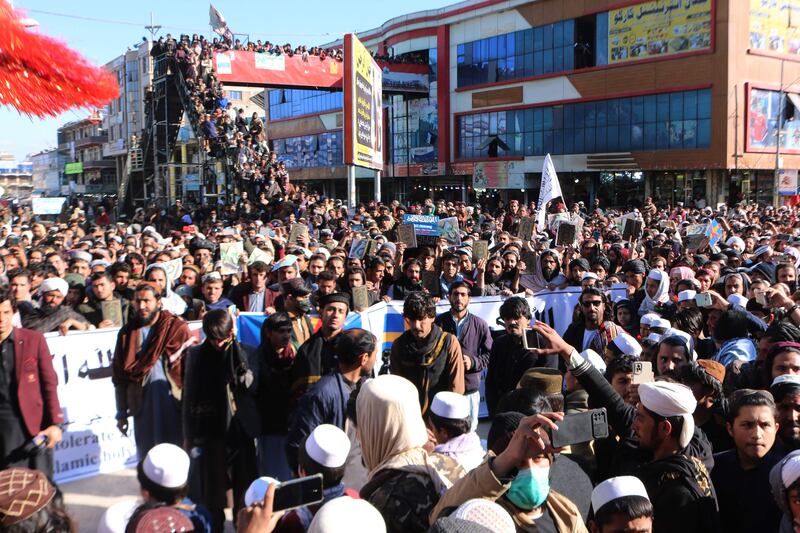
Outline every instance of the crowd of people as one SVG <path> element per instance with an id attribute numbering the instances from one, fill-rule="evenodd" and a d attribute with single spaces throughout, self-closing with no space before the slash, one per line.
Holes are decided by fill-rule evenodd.
<path id="1" fill-rule="evenodd" d="M 641 210 L 604 209 L 598 204 L 551 202 L 548 226 L 520 237 L 536 206 L 517 202 L 469 205 L 441 200 L 360 204 L 350 212 L 339 201 L 300 191 L 259 201 L 243 196 L 229 206 L 189 206 L 178 202 L 168 210 L 139 210 L 131 220 L 113 221 L 104 208 L 77 201 L 49 223 L 14 205 L 2 209 L 0 233 L 0 370 L 0 521 L 7 531 L 67 531 L 75 527 L 53 481 L 53 447 L 60 441 L 65 421 L 44 333 L 120 327 L 111 370 L 119 431 L 135 428 L 141 498 L 108 509 L 102 531 L 223 531 L 229 489 L 239 531 L 656 531 L 795 531 L 800 523 L 800 299 L 796 276 L 800 258 L 799 208 L 744 205 L 697 208 L 658 206 L 648 198 Z M 348 315 L 391 300 L 401 300 L 405 327 L 386 353 L 371 331 L 344 328 Z M 428 214 L 458 219 L 458 246 L 443 237 L 411 247 L 398 230 L 405 214 Z M 275 482 L 322 474 L 322 502 L 284 512 L 272 512 Z M 603 408 L 609 434 L 561 448 L 552 445 L 554 431 L 580 413 Z M 539 320 L 528 295 L 571 288 L 580 294 L 562 332 Z M 236 340 L 233 310 L 266 315 L 257 347 Z M 472 298 L 499 295 L 498 330 L 470 308 Z M 558 219 L 581 222 L 572 244 L 556 244 Z M 488 433 L 478 436 L 482 385 L 488 414 Z M 696 227 L 713 223 L 724 235 L 697 238 Z M 222 253 L 229 243 L 242 243 L 238 261 Z M 351 253 L 363 237 L 375 242 L 364 255 Z M 202 343 L 187 328 L 190 320 L 202 320 Z M 619 224 L 627 218 L 637 223 L 634 233 Z M 483 241 L 489 252 L 482 258 L 475 254 Z"/>

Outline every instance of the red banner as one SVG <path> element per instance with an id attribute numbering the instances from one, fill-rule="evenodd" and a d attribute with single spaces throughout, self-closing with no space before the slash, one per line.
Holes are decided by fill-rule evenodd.
<path id="1" fill-rule="evenodd" d="M 234 85 L 258 85 L 276 87 L 299 88 L 342 89 L 343 63 L 327 56 L 324 60 L 314 56 L 303 57 L 299 55 L 290 56 L 244 51 L 230 51 L 214 53 L 214 68 L 218 79 L 225 84 Z M 380 64 L 384 70 L 399 75 L 386 77 L 384 92 L 423 92 L 427 90 L 427 77 L 429 69 L 428 65 L 406 64 Z"/>

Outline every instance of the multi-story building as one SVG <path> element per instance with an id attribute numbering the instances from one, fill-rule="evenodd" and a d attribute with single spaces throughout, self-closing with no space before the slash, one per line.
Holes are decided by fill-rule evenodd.
<path id="1" fill-rule="evenodd" d="M 0 194 L 3 198 L 13 198 L 20 199 L 28 197 L 33 189 L 32 174 L 32 163 L 28 161 L 22 162 L 17 161 L 12 155 L 6 152 L 0 152 L 0 186 L 2 189 L 2 194 Z"/>
<path id="2" fill-rule="evenodd" d="M 30 156 L 32 167 L 32 182 L 33 192 L 37 194 L 43 194 L 47 196 L 58 196 L 61 192 L 59 157 L 57 148 L 50 148 L 37 153 Z"/>
<path id="3" fill-rule="evenodd" d="M 764 203 L 773 201 L 777 173 L 792 187 L 800 164 L 800 120 L 800 35 L 790 3 L 753 0 L 468 0 L 439 9 L 402 15 L 358 36 L 371 50 L 396 56 L 412 55 L 430 66 L 430 92 L 423 96 L 389 96 L 384 101 L 387 146 L 383 190 L 402 200 L 433 195 L 462 199 L 483 191 L 496 198 L 536 199 L 544 156 L 551 154 L 567 199 L 590 201 L 598 197 L 604 205 L 637 205 L 649 194 L 661 203 L 692 202 L 715 204 L 746 198 Z M 342 95 L 337 93 L 282 89 L 268 91 L 269 136 L 290 165 L 293 179 L 324 186 L 329 194 L 343 191 L 345 170 L 341 165 Z M 360 199 L 371 197 L 371 183 L 359 181 Z"/>
<path id="4" fill-rule="evenodd" d="M 131 146 L 131 141 L 140 136 L 145 124 L 145 89 L 152 81 L 152 62 L 150 57 L 151 41 L 145 40 L 131 47 L 122 55 L 107 63 L 104 67 L 116 76 L 120 90 L 119 97 L 108 104 L 103 120 L 103 129 L 107 132 L 108 140 L 103 145 L 103 156 L 114 159 L 117 178 L 120 181 L 126 170 L 128 152 Z"/>
<path id="5" fill-rule="evenodd" d="M 103 120 L 99 113 L 95 112 L 87 118 L 67 123 L 57 130 L 59 162 L 61 169 L 61 185 L 68 185 L 70 193 L 85 194 L 117 194 L 117 180 L 116 163 L 113 157 L 103 157 L 103 146 L 108 140 L 107 131 L 102 128 Z"/>

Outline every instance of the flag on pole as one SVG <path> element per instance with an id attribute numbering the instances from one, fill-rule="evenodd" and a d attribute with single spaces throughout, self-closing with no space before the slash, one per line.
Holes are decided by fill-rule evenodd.
<path id="1" fill-rule="evenodd" d="M 213 31 L 221 36 L 225 34 L 228 29 L 227 24 L 222 15 L 211 3 L 210 6 L 209 14 L 210 20 L 210 25 Z"/>
<path id="2" fill-rule="evenodd" d="M 537 205 L 537 227 L 540 232 L 545 227 L 547 203 L 555 198 L 563 196 L 559 181 L 549 153 L 545 157 L 542 173 L 541 185 Z"/>

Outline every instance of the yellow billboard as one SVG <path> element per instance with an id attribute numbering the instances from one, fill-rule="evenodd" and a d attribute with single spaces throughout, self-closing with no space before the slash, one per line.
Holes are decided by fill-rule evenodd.
<path id="1" fill-rule="evenodd" d="M 750 36 L 750 48 L 780 54 L 800 54 L 800 0 L 750 0 L 750 20 L 749 24 Z"/>
<path id="2" fill-rule="evenodd" d="M 608 11 L 608 57 L 609 65 L 710 49 L 712 45 L 712 4 L 714 0 L 655 0 Z"/>
<path id="3" fill-rule="evenodd" d="M 383 120 L 382 97 L 382 70 L 373 59 L 371 53 L 358 39 L 354 34 L 346 34 L 344 41 L 344 113 L 345 163 L 377 170 L 383 170 Z"/>

